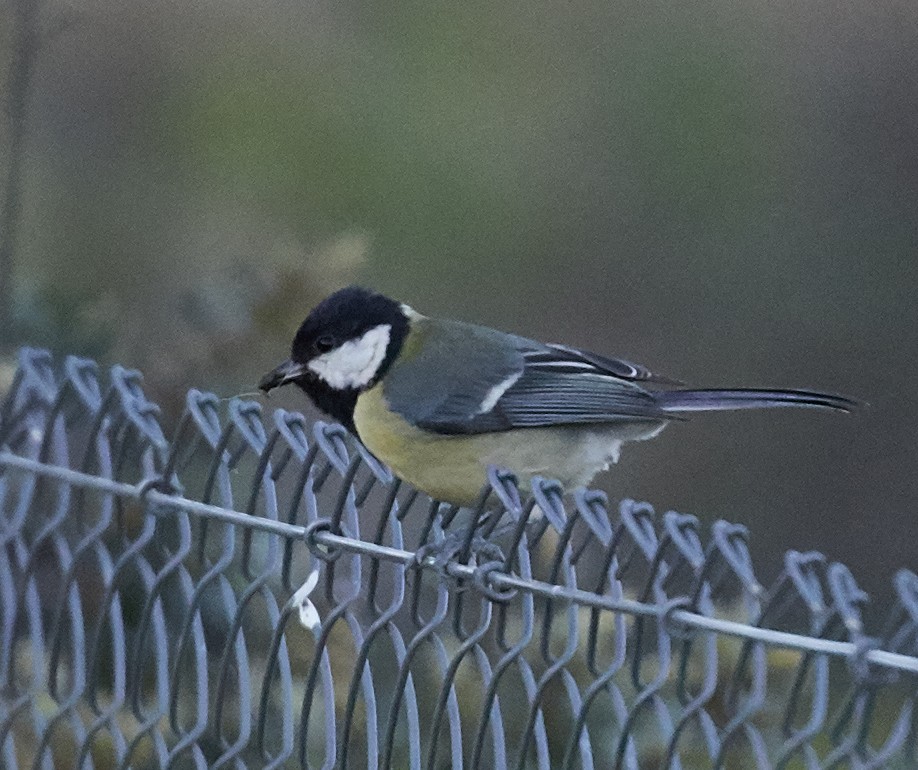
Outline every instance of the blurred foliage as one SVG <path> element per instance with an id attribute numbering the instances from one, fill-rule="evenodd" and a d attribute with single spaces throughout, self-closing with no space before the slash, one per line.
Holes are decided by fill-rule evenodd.
<path id="1" fill-rule="evenodd" d="M 918 545 L 903 536 L 918 496 L 918 480 L 902 471 L 918 462 L 911 349 L 917 344 L 918 79 L 918 8 L 901 0 L 818 4 L 604 2 L 431 5 L 414 0 L 378 5 L 280 0 L 270 4 L 132 3 L 92 0 L 78 4 L 41 2 L 40 46 L 29 103 L 21 229 L 16 258 L 15 329 L 0 329 L 0 348 L 28 342 L 140 368 L 171 423 L 189 386 L 230 394 L 249 389 L 285 353 L 295 327 L 317 298 L 354 280 L 388 291 L 425 312 L 443 313 L 629 357 L 696 384 L 816 386 L 870 401 L 870 411 L 846 421 L 801 413 L 702 418 L 628 452 L 604 483 L 614 497 L 633 496 L 751 524 L 766 575 L 786 547 L 817 548 L 850 563 L 872 592 L 881 593 L 892 568 L 918 559 Z M 0 83 L 12 62 L 11 2 L 0 9 Z M 7 168 L 9 125 L 0 125 L 0 160 Z M 866 540 L 886 555 L 887 565 L 863 551 Z M 294 393 L 279 402 L 304 406 Z"/>

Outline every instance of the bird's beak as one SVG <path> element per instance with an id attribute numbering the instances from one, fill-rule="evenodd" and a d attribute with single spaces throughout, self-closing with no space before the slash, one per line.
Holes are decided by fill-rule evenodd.
<path id="1" fill-rule="evenodd" d="M 258 386 L 260 390 L 267 393 L 273 389 L 286 384 L 298 378 L 307 372 L 306 366 L 288 359 L 282 363 L 262 378 Z"/>

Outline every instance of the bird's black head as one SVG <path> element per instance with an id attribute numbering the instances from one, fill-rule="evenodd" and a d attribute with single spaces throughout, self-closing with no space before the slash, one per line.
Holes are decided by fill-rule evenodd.
<path id="1" fill-rule="evenodd" d="M 353 431 L 353 412 L 359 393 L 373 386 L 380 380 L 397 356 L 408 332 L 409 321 L 406 309 L 403 305 L 383 295 L 358 287 L 348 287 L 332 294 L 315 307 L 301 325 L 293 340 L 290 358 L 264 377 L 259 386 L 266 393 L 277 387 L 292 382 L 304 390 L 318 407 Z"/>

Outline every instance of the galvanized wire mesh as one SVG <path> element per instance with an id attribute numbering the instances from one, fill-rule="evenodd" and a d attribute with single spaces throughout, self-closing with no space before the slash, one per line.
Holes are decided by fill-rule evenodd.
<path id="1" fill-rule="evenodd" d="M 281 410 L 266 416 L 258 403 L 192 391 L 174 439 L 167 440 L 136 373 L 115 366 L 103 381 L 93 362 L 69 357 L 58 368 L 44 351 L 24 350 L 0 415 L 0 753 L 4 768 L 214 767 L 673 767 L 917 767 L 916 680 L 918 669 L 918 577 L 899 571 L 886 623 L 870 636 L 861 623 L 864 595 L 847 569 L 815 553 L 788 552 L 780 577 L 766 589 L 754 577 L 745 528 L 719 521 L 704 535 L 696 518 L 625 499 L 611 512 L 602 494 L 581 490 L 570 499 L 551 481 L 537 480 L 528 499 L 521 499 L 511 479 L 496 472 L 474 515 L 435 503 L 399 483 L 342 429 Z"/>

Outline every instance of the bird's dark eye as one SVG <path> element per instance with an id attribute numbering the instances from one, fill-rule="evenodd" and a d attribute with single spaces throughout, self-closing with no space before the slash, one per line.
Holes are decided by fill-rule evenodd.
<path id="1" fill-rule="evenodd" d="M 331 350 L 335 347 L 335 339 L 330 335 L 323 335 L 316 340 L 315 345 L 318 352 L 323 353 L 329 352 Z"/>

